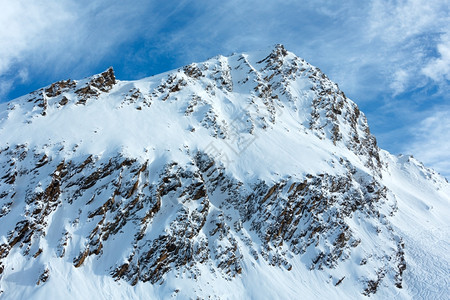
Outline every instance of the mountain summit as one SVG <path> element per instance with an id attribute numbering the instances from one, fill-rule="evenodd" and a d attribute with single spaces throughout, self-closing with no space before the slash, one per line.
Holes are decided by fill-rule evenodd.
<path id="1" fill-rule="evenodd" d="M 84 80 L 63 80 L 0 106 L 0 298 L 11 299 L 86 298 L 90 299 L 133 298 L 240 298 L 263 299 L 364 298 L 368 296 L 384 298 L 446 297 L 449 293 L 448 274 L 450 269 L 448 216 L 450 185 L 444 178 L 409 156 L 394 156 L 379 148 L 363 113 L 324 73 L 279 45 L 267 51 L 219 56 L 172 71 L 135 81 L 117 81 L 112 68 Z"/>

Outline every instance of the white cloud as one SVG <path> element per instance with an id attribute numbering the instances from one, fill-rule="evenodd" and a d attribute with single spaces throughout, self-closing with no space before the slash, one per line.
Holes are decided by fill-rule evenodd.
<path id="1" fill-rule="evenodd" d="M 106 0 L 95 1 L 79 0 L 81 1 L 65 0 L 56 1 L 48 0 L 33 1 L 19 0 L 0 0 L 0 81 L 8 81 L 2 85 L 1 95 L 5 95 L 15 83 L 22 83 L 28 80 L 30 70 L 37 72 L 46 72 L 47 74 L 62 73 L 69 77 L 71 73 L 81 73 L 85 70 L 91 71 L 96 63 L 123 43 L 135 37 L 143 24 L 142 19 L 153 2 L 135 1 L 132 5 L 119 2 L 114 3 Z M 146 32 L 152 32 L 152 26 L 146 21 Z M 157 22 L 157 17 L 148 13 L 148 18 Z"/>
<path id="2" fill-rule="evenodd" d="M 0 0 L 0 39 L 2 42 L 0 49 L 0 75 L 2 75 L 10 69 L 12 64 L 21 60 L 26 52 L 32 51 L 39 47 L 43 47 L 53 39 L 59 37 L 59 28 L 58 24 L 62 25 L 66 24 L 74 19 L 69 7 L 65 1 L 46 1 L 46 4 L 34 1 L 15 0 L 17 1 Z"/>
<path id="3" fill-rule="evenodd" d="M 18 82 L 23 83 L 27 81 L 29 76 L 28 71 L 26 68 L 22 68 L 24 69 L 21 69 L 11 76 L 4 78 L 0 75 L 0 99 L 9 92 L 12 88 L 15 82 Z"/>
<path id="4" fill-rule="evenodd" d="M 385 61 L 383 65 L 387 79 L 391 82 L 390 86 L 393 92 L 394 96 L 410 89 L 414 89 L 417 82 L 422 80 L 424 74 L 441 85 L 446 84 L 439 79 L 448 74 L 448 65 L 450 58 L 448 36 L 450 32 L 450 10 L 447 0 L 426 1 L 422 0 L 405 0 L 401 1 L 391 0 L 374 0 L 371 5 L 369 26 L 367 30 L 369 40 L 379 46 L 378 50 L 382 53 Z M 439 51 L 441 58 L 433 58 L 435 49 Z"/>
<path id="5" fill-rule="evenodd" d="M 428 32 L 432 32 L 436 30 L 440 31 L 447 26 L 449 18 L 448 14 L 449 10 L 447 0 L 436 0 L 432 1 L 424 0 L 376 0 L 371 3 L 370 36 L 383 39 L 390 43 L 398 44 L 409 38 Z"/>
<path id="6" fill-rule="evenodd" d="M 406 153 L 413 153 L 415 157 L 416 157 L 427 165 L 432 167 L 436 170 L 450 179 L 450 107 L 443 107 L 442 109 L 436 110 L 426 118 L 411 128 L 411 132 L 414 138 L 410 145 L 405 145 L 404 149 Z"/>
<path id="7" fill-rule="evenodd" d="M 29 73 L 27 69 L 24 68 L 22 69 L 18 72 L 17 77 L 20 81 L 22 83 L 24 83 L 28 81 L 29 77 Z"/>
<path id="8" fill-rule="evenodd" d="M 13 84 L 13 80 L 4 80 L 0 80 L 0 97 L 1 97 L 7 94 L 10 90 Z M 1 79 L 1 76 L 0 78 Z"/>
<path id="9" fill-rule="evenodd" d="M 395 72 L 393 76 L 393 80 L 389 86 L 394 91 L 394 95 L 400 94 L 401 93 L 405 90 L 409 80 L 409 76 L 408 72 L 402 69 L 400 69 Z"/>
<path id="10" fill-rule="evenodd" d="M 442 38 L 440 43 L 438 44 L 437 49 L 440 55 L 439 58 L 432 59 L 422 70 L 425 75 L 436 81 L 450 80 L 450 33 L 446 33 Z"/>

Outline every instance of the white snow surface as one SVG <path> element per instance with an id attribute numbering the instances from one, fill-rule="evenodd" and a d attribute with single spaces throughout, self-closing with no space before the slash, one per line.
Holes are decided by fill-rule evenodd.
<path id="1" fill-rule="evenodd" d="M 373 167 L 367 162 L 373 158 L 365 152 L 358 152 L 350 146 L 353 130 L 344 114 L 357 106 L 344 95 L 345 104 L 336 118 L 342 138 L 333 142 L 331 127 L 325 112 L 319 111 L 317 131 L 311 126 L 312 102 L 318 97 L 317 82 L 310 76 L 321 78 L 320 86 L 334 95 L 340 90 L 318 70 L 289 52 L 282 57 L 285 66 L 296 65 L 299 71 L 278 74 L 261 62 L 269 53 L 265 51 L 214 57 L 205 62 L 189 65 L 199 69 L 203 75 L 195 79 L 185 68 L 135 81 L 118 81 L 108 90 L 87 98 L 85 103 L 78 103 L 80 96 L 74 92 L 99 76 L 75 81 L 76 86 L 65 89 L 58 95 L 49 97 L 44 89 L 0 105 L 0 150 L 24 145 L 34 153 L 50 157 L 52 161 L 72 161 L 81 163 L 91 154 L 99 161 L 119 154 L 148 164 L 157 174 L 170 161 L 189 166 L 194 151 L 204 151 L 224 167 L 226 174 L 250 187 L 258 181 L 303 180 L 307 174 L 324 174 L 344 176 L 348 171 L 340 161 L 344 159 L 355 168 L 360 176 L 372 176 L 389 189 L 387 205 L 395 203 L 399 208 L 387 218 L 396 234 L 403 239 L 406 263 L 401 290 L 384 281 L 371 299 L 450 299 L 450 186 L 447 180 L 409 156 L 394 156 L 380 149 L 380 167 Z M 158 283 L 140 282 L 133 286 L 125 280 L 115 280 L 105 268 L 125 260 L 127 251 L 132 248 L 132 236 L 126 234 L 128 224 L 122 230 L 126 233 L 113 237 L 102 256 L 89 256 L 82 267 L 76 268 L 71 260 L 80 250 L 91 229 L 83 227 L 83 214 L 79 225 L 70 223 L 87 202 L 64 203 L 49 216 L 45 237 L 32 247 L 31 255 L 39 248 L 44 249 L 37 259 L 23 254 L 23 250 L 15 245 L 3 263 L 5 268 L 0 277 L 0 299 L 193 299 L 197 298 L 228 299 L 352 299 L 368 298 L 361 293 L 361 271 L 356 268 L 368 247 L 392 248 L 390 241 L 376 238 L 377 234 L 362 217 L 355 215 L 347 220 L 355 235 L 361 237 L 363 244 L 353 250 L 351 257 L 334 268 L 324 270 L 310 269 L 308 255 L 290 257 L 291 270 L 271 265 L 261 258 L 256 260 L 243 240 L 238 239 L 243 265 L 242 273 L 231 279 L 212 273 L 208 265 L 198 265 L 198 277 L 194 279 L 189 273 L 168 272 Z M 18 220 L 24 217 L 25 195 L 33 176 L 31 172 L 17 177 L 11 211 L 0 218 L 0 244 L 7 243 L 9 234 Z M 151 232 L 163 231 L 172 218 L 169 204 L 164 203 L 167 215 L 161 213 L 153 220 Z M 56 253 L 62 227 L 71 233 L 71 238 L 62 259 Z M 54 168 L 46 164 L 39 173 L 45 176 L 32 186 L 37 192 L 50 181 Z M 365 135 L 365 118 L 361 112 L 355 129 L 361 140 Z M 47 282 L 36 286 L 37 277 L 47 268 L 51 274 Z M 37 159 L 26 158 L 21 167 L 32 169 Z M 4 150 L 0 157 L 4 166 L 10 164 Z M 269 85 L 271 95 L 261 96 L 261 90 Z M 8 190 L 8 186 L 0 180 L 0 193 Z M 212 200 L 210 214 L 220 206 Z M 0 178 L 7 174 L 6 168 L 0 169 Z M 156 175 L 150 175 L 149 182 L 157 182 Z M 344 276 L 344 280 L 336 287 L 337 280 Z M 255 234 L 246 227 L 250 238 Z M 7 202 L 0 197 L 0 207 Z M 375 261 L 367 267 L 377 267 Z M 68 103 L 60 104 L 64 97 Z M 258 90 L 258 82 L 264 83 Z"/>

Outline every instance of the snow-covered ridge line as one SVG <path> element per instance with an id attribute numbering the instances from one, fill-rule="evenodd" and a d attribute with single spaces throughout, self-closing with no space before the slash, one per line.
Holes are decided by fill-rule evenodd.
<path id="1" fill-rule="evenodd" d="M 87 148 L 87 140 L 94 140 L 98 148 L 99 140 L 92 133 L 103 134 L 103 148 L 112 147 L 145 148 L 144 139 L 138 138 L 129 143 L 114 141 L 116 135 L 107 131 L 107 126 L 113 132 L 129 129 L 133 134 L 139 130 L 149 133 L 162 132 L 153 128 L 138 129 L 148 119 L 159 120 L 150 125 L 161 126 L 160 118 L 177 120 L 175 132 L 188 140 L 200 136 L 203 141 L 205 134 L 215 139 L 220 139 L 230 146 L 233 153 L 239 153 L 247 146 L 245 142 L 234 144 L 236 137 L 242 140 L 252 140 L 254 136 L 264 135 L 282 127 L 296 131 L 311 132 L 321 139 L 329 139 L 335 143 L 341 143 L 357 154 L 368 154 L 367 166 L 375 170 L 380 164 L 375 138 L 371 134 L 365 117 L 351 100 L 319 70 L 284 49 L 280 44 L 267 56 L 259 52 L 235 55 L 228 57 L 219 57 L 202 63 L 192 64 L 165 74 L 131 82 L 116 82 L 112 68 L 98 75 L 79 81 L 66 80 L 58 82 L 9 103 L 4 113 L 3 133 L 20 132 L 20 134 L 4 134 L 4 141 L 9 144 L 33 143 L 34 139 L 43 136 L 33 131 L 46 132 L 47 139 L 77 146 L 81 139 Z M 133 122 L 129 127 L 113 123 L 122 119 Z M 71 133 L 60 133 L 58 128 Z M 158 139 L 167 140 L 167 134 Z M 45 144 L 42 138 L 36 144 Z M 16 123 L 24 123 L 18 129 Z M 57 124 L 66 119 L 66 124 Z"/>

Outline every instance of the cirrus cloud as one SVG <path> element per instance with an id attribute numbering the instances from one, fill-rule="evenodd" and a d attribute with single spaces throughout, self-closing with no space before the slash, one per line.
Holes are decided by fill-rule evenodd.
<path id="1" fill-rule="evenodd" d="M 427 165 L 432 167 L 443 175 L 450 179 L 450 107 L 441 107 L 440 109 L 436 110 L 416 125 L 410 128 L 414 138 L 411 143 L 404 146 L 409 153 L 414 153 L 414 155 Z"/>

